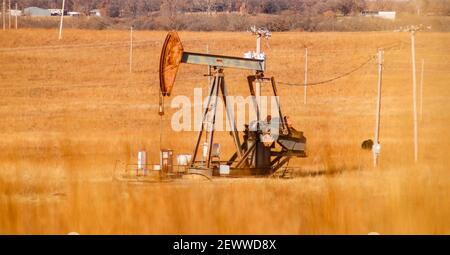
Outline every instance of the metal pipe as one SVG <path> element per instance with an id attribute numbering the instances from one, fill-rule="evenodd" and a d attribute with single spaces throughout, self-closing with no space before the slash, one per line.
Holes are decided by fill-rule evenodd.
<path id="1" fill-rule="evenodd" d="M 221 88 L 222 96 L 227 113 L 227 118 L 229 122 L 232 132 L 232 134 L 236 148 L 236 151 L 240 159 L 242 157 L 241 142 L 240 144 L 239 134 L 237 129 L 233 112 L 233 108 L 232 110 L 227 102 L 227 97 L 228 95 L 224 79 L 222 78 L 222 83 L 220 87 Z"/>
<path id="2" fill-rule="evenodd" d="M 414 136 L 414 161 L 417 162 L 418 160 L 418 133 L 417 112 L 417 95 L 416 74 L 416 64 L 415 43 L 415 36 L 416 32 L 413 30 L 411 33 L 411 41 L 412 63 L 412 67 L 413 95 L 413 114 Z"/>
<path id="3" fill-rule="evenodd" d="M 213 143 L 215 124 L 215 122 L 217 107 L 218 98 L 219 88 L 223 82 L 223 75 L 221 71 L 224 71 L 220 68 L 217 73 L 218 78 L 217 79 L 216 78 L 214 103 L 212 115 L 212 122 L 210 123 L 209 138 L 207 139 L 208 145 L 208 151 L 207 168 L 210 168 L 211 162 L 211 156 Z"/>
<path id="4" fill-rule="evenodd" d="M 210 90 L 207 104 L 205 108 L 202 120 L 202 122 L 199 133 L 198 134 L 197 140 L 192 159 L 191 158 L 190 166 L 193 167 L 197 155 L 198 149 L 203 131 L 204 129 L 204 124 L 207 114 L 210 102 L 211 102 L 212 95 L 215 88 L 216 81 L 217 77 L 215 74 L 214 77 L 212 81 L 210 86 Z"/>

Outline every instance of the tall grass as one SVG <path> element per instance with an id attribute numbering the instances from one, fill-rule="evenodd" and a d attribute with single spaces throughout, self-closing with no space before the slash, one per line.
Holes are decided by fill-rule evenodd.
<path id="1" fill-rule="evenodd" d="M 309 80 L 313 82 L 331 78 L 357 66 L 383 46 L 397 44 L 395 48 L 386 51 L 383 87 L 381 130 L 382 153 L 379 169 L 372 169 L 371 153 L 359 150 L 361 142 L 373 136 L 376 88 L 376 64 L 372 63 L 354 74 L 327 85 L 308 88 L 308 105 L 303 105 L 303 88 L 279 86 L 282 110 L 293 119 L 295 127 L 304 131 L 308 139 L 308 158 L 295 160 L 289 164 L 301 167 L 293 180 L 262 179 L 216 180 L 212 182 L 189 182 L 154 184 L 120 183 L 112 180 L 112 173 L 118 162 L 119 168 L 128 162 L 134 163 L 136 151 L 146 149 L 153 163 L 158 160 L 160 122 L 157 113 L 158 94 L 157 71 L 160 48 L 165 32 L 136 32 L 133 73 L 128 73 L 128 33 L 124 31 L 100 31 L 66 30 L 62 41 L 57 41 L 57 30 L 20 30 L 0 33 L 0 48 L 18 48 L 0 51 L 0 233 L 64 233 L 75 231 L 86 234 L 99 233 L 349 233 L 365 234 L 374 231 L 382 233 L 449 233 L 449 172 L 447 168 L 450 139 L 448 128 L 450 107 L 448 81 L 450 77 L 448 34 L 426 33 L 418 34 L 418 59 L 424 58 L 426 62 L 424 85 L 423 114 L 420 124 L 420 159 L 418 164 L 413 164 L 411 81 L 408 35 L 400 33 L 275 33 L 265 50 L 268 55 L 268 75 L 274 75 L 278 81 L 303 83 L 303 55 L 305 46 L 309 48 Z M 203 33 L 181 32 L 186 50 L 204 52 L 208 43 L 211 53 L 237 55 L 254 48 L 254 38 L 248 34 L 219 32 Z M 178 153 L 190 153 L 195 137 L 193 132 L 176 133 L 170 129 L 170 116 L 176 109 L 167 109 L 163 124 L 162 147 L 173 148 Z M 192 96 L 192 89 L 198 86 L 207 87 L 203 67 L 182 65 L 173 94 Z M 226 78 L 230 94 L 247 95 L 245 76 L 247 72 L 226 70 Z M 227 133 L 217 135 L 226 157 L 234 147 Z"/>

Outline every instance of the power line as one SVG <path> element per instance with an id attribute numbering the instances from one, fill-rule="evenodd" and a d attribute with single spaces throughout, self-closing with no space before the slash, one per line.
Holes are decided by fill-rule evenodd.
<path id="1" fill-rule="evenodd" d="M 290 86 L 299 86 L 303 87 L 320 85 L 330 83 L 334 81 L 350 75 L 359 70 L 376 58 L 376 56 L 372 56 L 369 58 L 364 62 L 359 65 L 355 68 L 349 71 L 339 75 L 330 79 L 325 80 L 317 82 L 300 84 L 301 83 L 291 83 L 279 81 L 278 84 Z M 395 49 L 396 48 L 405 44 L 409 44 L 402 41 L 398 41 L 393 43 L 387 44 L 378 48 L 386 51 Z"/>
<path id="2" fill-rule="evenodd" d="M 282 85 L 293 86 L 313 86 L 320 85 L 332 82 L 341 78 L 348 76 L 364 67 L 366 65 L 370 62 L 376 57 L 373 56 L 369 58 L 364 62 L 355 68 L 349 71 L 339 75 L 330 79 L 325 80 L 317 82 L 302 84 L 298 83 L 278 82 L 277 83 Z"/>
<path id="3" fill-rule="evenodd" d="M 5 48 L 0 48 L 0 52 L 38 50 L 63 49 L 96 47 L 94 48 L 106 47 L 125 46 L 129 45 L 129 42 L 111 42 L 107 43 L 100 43 L 82 44 L 62 45 L 58 45 L 35 47 L 27 47 Z M 293 86 L 301 86 L 305 87 L 308 86 L 312 86 L 330 83 L 334 81 L 350 75 L 359 70 L 369 63 L 370 61 L 374 59 L 374 55 L 355 68 L 349 71 L 339 75 L 330 79 L 325 80 L 317 82 L 300 84 L 284 82 L 277 82 L 282 85 Z M 398 46 L 402 46 L 409 43 L 401 41 L 396 41 L 398 42 L 387 44 L 380 48 L 387 50 L 392 50 Z M 143 40 L 141 41 L 137 41 L 132 43 L 143 44 L 158 44 L 160 41 L 152 40 Z M 148 74 L 155 74 L 159 72 L 159 70 L 154 70 Z M 110 66 L 116 66 L 121 64 L 114 64 Z M 85 73 L 91 73 L 89 71 Z M 199 40 L 193 40 L 196 41 L 201 41 Z M 80 86 L 84 87 L 85 85 Z M 101 83 L 97 85 L 101 85 Z"/>

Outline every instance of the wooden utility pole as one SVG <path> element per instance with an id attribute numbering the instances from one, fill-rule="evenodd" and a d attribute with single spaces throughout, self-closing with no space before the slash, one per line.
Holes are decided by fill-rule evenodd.
<path id="1" fill-rule="evenodd" d="M 378 158 L 380 153 L 380 149 L 381 149 L 379 140 L 380 126 L 381 104 L 381 95 L 382 81 L 383 61 L 383 57 L 384 53 L 380 48 L 378 51 L 378 72 L 377 93 L 376 115 L 375 131 L 374 138 L 374 142 L 372 150 L 373 154 L 374 163 L 374 167 L 378 167 Z"/>
<path id="2" fill-rule="evenodd" d="M 17 1 L 15 4 L 15 29 L 18 29 L 18 10 Z"/>
<path id="3" fill-rule="evenodd" d="M 6 13 L 5 8 L 5 0 L 3 0 L 2 5 L 2 20 L 3 30 L 6 30 L 6 15 L 5 11 Z"/>
<path id="4" fill-rule="evenodd" d="M 8 11 L 9 9 L 8 18 L 8 26 L 10 30 L 11 28 L 11 0 L 8 0 Z"/>
<path id="5" fill-rule="evenodd" d="M 424 69 L 425 63 L 424 59 L 422 59 L 421 72 L 420 90 L 420 109 L 419 107 L 420 120 L 422 120 L 423 116 L 423 89 L 424 73 Z"/>
<path id="6" fill-rule="evenodd" d="M 133 26 L 131 26 L 130 29 L 130 44 L 129 61 L 129 71 L 131 74 L 132 70 L 133 54 Z"/>
<path id="7" fill-rule="evenodd" d="M 308 103 L 307 102 L 307 90 L 308 74 L 308 48 L 305 48 L 305 63 L 304 80 L 304 104 Z"/>
<path id="8" fill-rule="evenodd" d="M 65 0 L 63 0 L 62 4 L 61 13 L 60 26 L 59 31 L 59 35 L 58 39 L 61 40 L 62 38 L 63 22 L 64 14 L 65 4 Z"/>
<path id="9" fill-rule="evenodd" d="M 418 132 L 417 111 L 417 94 L 416 73 L 416 58 L 415 45 L 415 41 L 416 29 L 412 29 L 411 32 L 411 42 L 412 64 L 412 75 L 413 103 L 413 122 L 414 130 L 413 128 L 414 149 L 414 161 L 417 162 L 418 160 Z"/>

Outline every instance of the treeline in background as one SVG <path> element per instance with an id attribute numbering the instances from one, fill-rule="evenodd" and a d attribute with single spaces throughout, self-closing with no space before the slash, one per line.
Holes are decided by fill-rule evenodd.
<path id="1" fill-rule="evenodd" d="M 306 31 L 360 31 L 393 30 L 413 24 L 422 24 L 436 31 L 450 31 L 450 0 L 66 0 L 66 10 L 80 12 L 82 17 L 72 17 L 66 21 L 66 26 L 74 28 L 103 29 L 113 28 L 117 29 L 133 27 L 137 29 L 147 29 L 162 30 L 179 29 L 201 31 L 242 31 L 248 29 L 252 25 L 266 27 L 273 31 L 301 30 Z M 20 17 L 21 27 L 57 27 L 58 19 L 54 18 L 34 17 Z M 12 7 L 17 2 L 20 9 L 33 6 L 44 8 L 61 8 L 62 0 L 12 0 Z M 389 20 L 373 17 L 362 16 L 363 11 L 394 11 L 398 14 L 395 20 Z M 102 17 L 89 17 L 89 12 L 94 9 L 98 9 Z"/>

